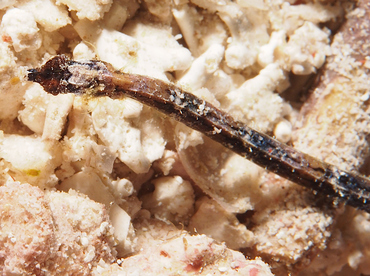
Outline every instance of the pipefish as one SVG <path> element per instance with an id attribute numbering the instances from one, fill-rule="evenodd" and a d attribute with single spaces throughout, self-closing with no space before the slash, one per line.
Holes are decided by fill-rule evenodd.
<path id="1" fill-rule="evenodd" d="M 282 177 L 344 203 L 370 213 L 370 179 L 355 173 L 347 172 L 299 151 L 249 127 L 233 119 L 230 115 L 207 102 L 181 89 L 173 84 L 141 75 L 127 74 L 115 71 L 110 64 L 98 60 L 84 61 L 74 61 L 62 54 L 49 60 L 40 68 L 28 70 L 28 80 L 41 84 L 46 92 L 55 95 L 69 93 L 80 95 L 87 94 L 94 97 L 107 96 L 114 99 L 118 99 L 128 96 L 158 110 L 193 129 L 198 131 L 258 165 Z"/>

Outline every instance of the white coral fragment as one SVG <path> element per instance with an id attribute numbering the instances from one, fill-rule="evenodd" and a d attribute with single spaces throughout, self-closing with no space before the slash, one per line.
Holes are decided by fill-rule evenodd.
<path id="1" fill-rule="evenodd" d="M 197 211 L 192 217 L 189 223 L 188 229 L 197 233 L 206 235 L 220 242 L 225 242 L 228 248 L 236 250 L 240 248 L 250 247 L 253 242 L 253 233 L 246 228 L 245 225 L 239 223 L 235 215 L 228 213 L 218 204 L 211 199 L 204 197 L 196 202 L 197 207 Z"/>
<path id="2" fill-rule="evenodd" d="M 48 150 L 46 144 L 38 138 L 26 137 L 15 135 L 7 135 L 1 143 L 1 147 L 0 156 L 10 163 L 16 168 L 23 171 L 40 171 L 44 169 L 48 162 L 52 159 L 52 155 Z"/>
<path id="3" fill-rule="evenodd" d="M 141 140 L 141 134 L 138 128 L 131 126 L 130 122 L 122 118 L 119 113 L 115 113 L 113 109 L 107 105 L 100 105 L 93 111 L 92 116 L 94 127 L 100 138 L 109 148 L 113 152 L 117 152 L 119 159 L 137 173 L 144 173 L 148 171 L 150 167 L 150 161 L 145 155 Z M 112 103 L 114 107 L 116 103 Z M 109 103 L 110 100 L 106 99 Z"/>
<path id="4" fill-rule="evenodd" d="M 286 42 L 286 35 L 285 31 L 281 30 L 281 31 L 274 32 L 271 34 L 270 41 L 266 44 L 261 47 L 258 56 L 258 63 L 262 66 L 264 67 L 270 64 L 275 62 L 277 58 L 275 52 L 278 47 L 282 47 L 285 46 Z"/>
<path id="5" fill-rule="evenodd" d="M 343 9 L 338 5 L 328 5 L 324 6 L 318 1 L 314 3 L 308 3 L 304 5 L 292 5 L 287 2 L 282 3 L 281 7 L 277 10 L 277 14 L 270 12 L 272 27 L 275 30 L 285 30 L 289 34 L 293 33 L 296 28 L 302 26 L 306 22 L 310 22 L 314 24 L 317 24 L 334 20 L 342 15 Z"/>
<path id="6" fill-rule="evenodd" d="M 292 125 L 289 121 L 285 120 L 281 120 L 276 126 L 274 130 L 274 135 L 276 139 L 284 143 L 286 143 L 290 141 L 292 134 Z"/>
<path id="7" fill-rule="evenodd" d="M 122 256 L 132 253 L 134 249 L 135 243 L 135 233 L 133 227 L 131 223 L 131 218 L 121 207 L 116 204 L 112 204 L 110 208 L 109 214 L 110 220 L 114 228 L 114 235 L 118 244 L 117 245 L 117 250 L 119 255 Z"/>
<path id="8" fill-rule="evenodd" d="M 170 71 L 187 69 L 190 65 L 192 58 L 189 51 L 185 48 L 179 45 L 174 37 L 167 30 L 156 30 L 154 33 L 152 28 L 143 26 L 138 24 L 139 30 L 131 29 L 132 36 L 127 35 L 116 31 L 103 30 L 96 41 L 96 46 L 97 52 L 101 59 L 110 63 L 116 68 L 127 72 L 147 75 L 164 80 L 168 80 L 165 72 Z"/>
<path id="9" fill-rule="evenodd" d="M 194 34 L 194 18 L 193 18 L 195 15 L 194 11 L 193 14 L 190 9 L 186 4 L 182 7 L 174 8 L 172 11 L 173 15 L 177 22 L 181 30 L 183 36 L 189 48 L 192 53 L 195 53 L 198 47 L 198 41 L 195 39 Z"/>
<path id="10" fill-rule="evenodd" d="M 104 27 L 107 29 L 113 29 L 119 31 L 121 30 L 126 20 L 134 15 L 136 11 L 139 7 L 138 3 L 135 1 L 113 1 L 111 8 L 109 10 L 104 16 L 103 23 L 104 21 Z"/>
<path id="11" fill-rule="evenodd" d="M 161 177 L 151 182 L 154 184 L 155 189 L 153 193 L 146 195 L 142 198 L 143 202 L 143 207 L 149 210 L 158 218 L 175 222 L 181 221 L 187 218 L 192 214 L 194 201 L 194 192 L 190 183 L 179 176 L 169 177 Z"/>
<path id="12" fill-rule="evenodd" d="M 12 135 L 5 135 L 0 145 L 0 157 L 11 164 L 13 168 L 12 169 L 16 175 L 16 179 L 25 181 L 26 180 L 41 187 L 50 186 L 54 186 L 57 180 L 54 174 L 54 170 L 60 163 L 60 153 L 58 147 L 55 147 L 53 143 L 49 143 L 43 140 L 39 137 Z"/>
<path id="13" fill-rule="evenodd" d="M 104 13 L 108 11 L 111 6 L 113 1 L 111 0 L 95 0 L 83 1 L 63 0 L 57 0 L 55 4 L 60 5 L 62 4 L 67 6 L 69 10 L 72 10 L 77 12 L 76 14 L 79 19 L 88 19 L 92 21 L 97 20 L 102 18 Z"/>
<path id="14" fill-rule="evenodd" d="M 19 118 L 21 122 L 37 134 L 42 134 L 44 126 L 45 119 L 47 106 L 49 102 L 50 95 L 49 95 L 43 91 L 42 87 L 37 84 L 32 84 L 26 91 L 23 102 L 24 109 L 19 111 Z"/>
<path id="15" fill-rule="evenodd" d="M 195 90 L 201 88 L 205 83 L 210 76 L 219 66 L 224 54 L 224 46 L 217 44 L 212 44 L 201 56 L 194 60 L 191 66 L 185 74 L 179 79 L 178 84 L 185 87 L 189 87 L 191 90 Z"/>
<path id="16" fill-rule="evenodd" d="M 247 7 L 251 7 L 256 8 L 262 10 L 267 9 L 267 5 L 265 4 L 263 0 L 237 0 L 236 2 L 242 7 L 249 8 Z"/>
<path id="17" fill-rule="evenodd" d="M 70 94 L 68 95 L 58 95 L 51 98 L 46 110 L 46 115 L 42 139 L 60 140 L 62 131 L 66 122 L 67 117 L 72 107 L 73 103 L 74 95 Z"/>
<path id="18" fill-rule="evenodd" d="M 91 199 L 97 202 L 105 204 L 108 208 L 113 201 L 114 203 L 114 198 L 108 189 L 103 183 L 98 175 L 92 171 L 83 171 L 77 173 L 70 177 L 64 180 L 58 188 L 63 191 L 67 192 L 71 189 L 75 190 L 86 195 Z"/>
<path id="19" fill-rule="evenodd" d="M 228 109 L 232 115 L 242 121 L 248 122 L 251 126 L 256 128 L 263 132 L 272 131 L 273 127 L 285 114 L 285 105 L 282 98 L 277 94 L 273 92 L 279 85 L 285 81 L 285 73 L 278 64 L 272 63 L 267 66 L 255 77 L 246 81 L 237 89 L 230 92 L 226 95 L 230 103 Z"/>
<path id="20" fill-rule="evenodd" d="M 81 42 L 75 46 L 73 50 L 73 58 L 76 60 L 91 60 L 95 58 L 95 54 L 91 48 L 84 42 Z"/>
<path id="21" fill-rule="evenodd" d="M 229 212 L 244 212 L 247 210 L 253 209 L 255 204 L 261 196 L 261 192 L 258 188 L 259 184 L 259 180 L 260 168 L 243 158 L 235 154 L 208 138 L 203 137 L 204 143 L 199 143 L 199 138 L 203 138 L 196 132 L 184 126 L 178 125 L 176 129 L 176 144 L 180 159 L 186 171 L 197 186 L 201 188 L 206 194 L 210 196 L 226 210 Z"/>
<path id="22" fill-rule="evenodd" d="M 325 61 L 326 55 L 330 53 L 329 40 L 329 33 L 323 31 L 316 26 L 312 23 L 306 22 L 303 26 L 296 30 L 293 35 L 291 35 L 288 43 L 284 50 L 288 57 L 291 65 L 291 69 L 294 74 L 300 75 L 304 75 L 317 72 L 315 71 L 322 66 Z"/>
<path id="23" fill-rule="evenodd" d="M 2 1 L 1 1 L 0 5 L 0 9 L 4 9 L 8 7 L 13 6 L 16 2 L 16 0 L 4 0 Z"/>
<path id="24" fill-rule="evenodd" d="M 131 100 L 123 101 L 117 101 L 107 98 L 101 100 L 100 104 L 92 111 L 92 118 L 95 130 L 105 145 L 109 147 L 110 151 L 118 154 L 119 159 L 137 173 L 144 173 L 148 172 L 152 162 L 162 156 L 166 142 L 163 137 L 161 128 L 159 126 L 159 122 L 152 119 L 147 121 L 143 120 L 140 125 L 136 125 L 133 119 L 139 115 L 141 111 L 142 105 Z M 141 118 L 148 118 L 145 115 Z"/>
<path id="25" fill-rule="evenodd" d="M 35 19 L 31 13 L 17 8 L 9 9 L 2 18 L 1 24 L 0 26 L 2 35 L 8 36 L 13 47 L 16 52 L 20 52 L 26 49 L 31 50 L 36 50 L 40 47 L 42 42 L 41 37 L 39 33 L 39 29 L 36 24 Z"/>
<path id="26" fill-rule="evenodd" d="M 22 1 L 19 6 L 22 10 L 32 13 L 34 17 L 36 22 L 42 26 L 47 32 L 51 32 L 56 30 L 62 27 L 72 23 L 72 21 L 65 6 L 60 6 L 56 5 L 54 1 L 50 0 L 33 0 L 31 1 Z"/>
<path id="27" fill-rule="evenodd" d="M 210 1 L 198 0 L 192 0 L 193 3 L 212 12 L 217 12 L 222 21 L 226 24 L 231 35 L 227 41 L 229 43 L 225 52 L 225 61 L 228 66 L 233 69 L 243 69 L 254 64 L 257 58 L 259 47 L 268 41 L 269 37 L 264 22 L 264 15 L 245 13 L 241 7 L 235 3 L 227 0 L 223 1 L 218 1 L 214 0 Z"/>

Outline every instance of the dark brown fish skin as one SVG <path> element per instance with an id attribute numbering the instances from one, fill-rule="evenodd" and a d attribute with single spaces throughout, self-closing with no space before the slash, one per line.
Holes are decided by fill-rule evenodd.
<path id="1" fill-rule="evenodd" d="M 63 55 L 59 55 L 49 60 L 39 69 L 28 69 L 28 80 L 39 83 L 44 89 L 47 92 L 54 95 L 71 93 L 78 94 L 83 94 L 88 89 L 105 88 L 110 90 L 114 87 L 108 87 L 110 73 L 109 70 L 110 65 L 101 61 L 92 61 L 76 62 Z M 69 69 L 75 65 L 79 66 L 81 73 L 79 83 L 70 82 L 75 73 Z M 84 78 L 84 72 L 98 72 L 98 73 Z"/>
<path id="2" fill-rule="evenodd" d="M 65 56 L 57 56 L 50 60 L 41 68 L 29 70 L 28 79 L 41 84 L 46 91 L 54 95 L 64 93 L 87 94 L 93 96 L 106 96 L 116 99 L 128 96 L 148 105 L 198 131 L 264 168 L 296 183 L 324 194 L 329 197 L 370 213 L 370 180 L 354 173 L 345 172 L 332 165 L 325 163 L 284 144 L 262 133 L 256 131 L 234 120 L 231 116 L 192 94 L 183 91 L 175 85 L 159 80 L 144 76 L 129 74 L 124 74 L 113 70 L 111 65 L 100 61 L 85 61 L 79 62 L 70 60 Z"/>
<path id="3" fill-rule="evenodd" d="M 44 87 L 45 91 L 54 95 L 69 93 L 68 88 L 60 84 L 62 83 L 70 78 L 72 74 L 67 71 L 66 68 L 71 62 L 66 56 L 62 55 L 61 56 L 57 56 L 48 61 L 43 65 L 42 70 L 32 69 L 28 70 L 28 80 L 39 83 L 40 85 Z"/>

